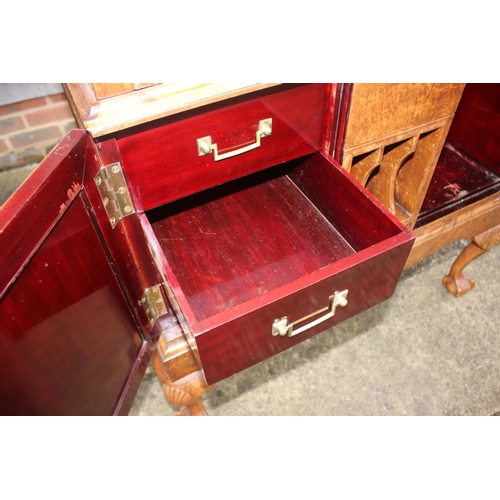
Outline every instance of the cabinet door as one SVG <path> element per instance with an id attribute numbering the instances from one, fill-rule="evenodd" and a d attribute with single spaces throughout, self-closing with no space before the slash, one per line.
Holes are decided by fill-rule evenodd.
<path id="1" fill-rule="evenodd" d="M 91 142 L 86 131 L 76 130 L 69 133 L 4 205 L 0 210 L 0 246 L 2 253 L 0 264 L 0 415 L 106 415 L 127 413 L 149 358 L 147 343 L 143 340 L 115 274 L 82 187 L 85 162 L 95 161 Z"/>

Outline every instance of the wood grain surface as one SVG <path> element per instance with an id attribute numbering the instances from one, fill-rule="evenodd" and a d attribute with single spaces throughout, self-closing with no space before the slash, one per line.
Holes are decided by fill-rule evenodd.
<path id="1" fill-rule="evenodd" d="M 135 323 L 82 200 L 77 197 L 35 253 L 0 303 L 0 415 L 110 415 L 120 410 L 118 404 L 129 381 L 129 376 L 142 350 L 144 342 L 136 327 Z"/>
<path id="2" fill-rule="evenodd" d="M 217 185 L 325 148 L 330 124 L 331 86 L 322 84 L 288 85 L 278 90 L 270 90 L 248 97 L 231 100 L 226 103 L 188 112 L 168 119 L 157 121 L 154 125 L 140 127 L 116 134 L 116 140 L 123 163 L 123 167 L 131 186 L 134 201 L 147 210 Z M 260 147 L 240 155 L 219 161 L 214 160 L 213 154 L 198 156 L 197 139 L 210 136 L 221 152 L 232 151 L 255 142 L 259 121 L 272 118 L 272 135 L 262 138 Z"/>
<path id="3" fill-rule="evenodd" d="M 344 145 L 345 150 L 432 121 L 454 114 L 464 88 L 464 84 L 432 84 L 418 83 L 364 84 L 358 83 L 353 86 L 349 115 Z"/>
<path id="4" fill-rule="evenodd" d="M 350 286 L 352 297 L 349 306 L 333 319 L 301 336 L 299 341 L 391 296 L 414 237 L 372 197 L 358 185 L 329 157 L 318 153 L 307 158 L 239 180 L 149 212 L 148 216 L 162 252 L 161 260 L 181 314 L 181 322 L 195 335 L 208 385 L 253 364 L 296 343 L 297 339 L 271 337 L 272 319 L 289 314 L 298 319 L 326 306 L 332 293 Z"/>

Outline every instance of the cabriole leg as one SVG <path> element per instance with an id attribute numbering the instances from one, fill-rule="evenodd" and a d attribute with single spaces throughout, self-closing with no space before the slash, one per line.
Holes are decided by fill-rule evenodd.
<path id="1" fill-rule="evenodd" d="M 177 416 L 203 416 L 207 414 L 201 398 L 203 394 L 211 388 L 206 383 L 200 363 L 188 342 L 174 314 L 162 318 L 162 333 L 152 357 L 153 367 L 162 387 L 165 396 L 171 405 L 177 409 Z"/>
<path id="2" fill-rule="evenodd" d="M 473 279 L 464 275 L 463 270 L 465 266 L 494 246 L 500 241 L 500 225 L 474 237 L 469 245 L 462 251 L 453 264 L 448 275 L 443 278 L 442 282 L 446 287 L 448 291 L 457 297 L 466 293 L 472 289 L 476 284 Z"/>
<path id="3" fill-rule="evenodd" d="M 153 365 L 157 376 L 161 384 L 165 396 L 171 405 L 177 409 L 176 414 L 179 416 L 206 416 L 207 414 L 201 396 L 212 387 L 206 385 L 202 372 L 199 370 L 192 373 L 177 380 L 172 380 L 167 371 L 159 353 L 155 352 L 153 355 Z"/>

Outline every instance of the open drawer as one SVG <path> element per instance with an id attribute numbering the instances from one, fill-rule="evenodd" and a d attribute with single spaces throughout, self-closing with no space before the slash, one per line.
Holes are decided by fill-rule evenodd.
<path id="1" fill-rule="evenodd" d="M 195 343 L 208 385 L 212 384 L 278 353 L 388 298 L 392 295 L 413 243 L 413 235 L 326 153 L 318 152 L 221 185 L 148 211 L 141 219 L 150 244 L 163 273 L 167 292 L 184 331 Z"/>

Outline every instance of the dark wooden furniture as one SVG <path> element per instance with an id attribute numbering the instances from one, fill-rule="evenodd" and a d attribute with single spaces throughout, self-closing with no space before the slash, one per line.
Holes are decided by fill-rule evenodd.
<path id="1" fill-rule="evenodd" d="M 0 269 L 0 415 L 74 415 L 126 413 L 132 402 L 132 394 L 138 387 L 150 356 L 147 338 L 139 333 L 138 326 L 131 313 L 129 300 L 125 295 L 101 233 L 97 230 L 95 215 L 83 188 L 88 183 L 82 164 L 97 166 L 91 139 L 85 131 L 77 130 L 71 132 L 0 209 L 0 239 L 3 252 Z"/>
<path id="2" fill-rule="evenodd" d="M 216 382 L 288 348 L 391 296 L 415 239 L 409 229 L 345 171 L 332 156 L 341 116 L 339 89 L 335 84 L 221 86 L 203 85 L 185 88 L 161 84 L 79 84 L 65 86 L 78 121 L 85 130 L 71 131 L 0 210 L 0 242 L 5 254 L 0 275 L 0 414 L 126 414 L 151 356 L 166 396 L 184 414 L 204 414 L 200 396 Z"/>

